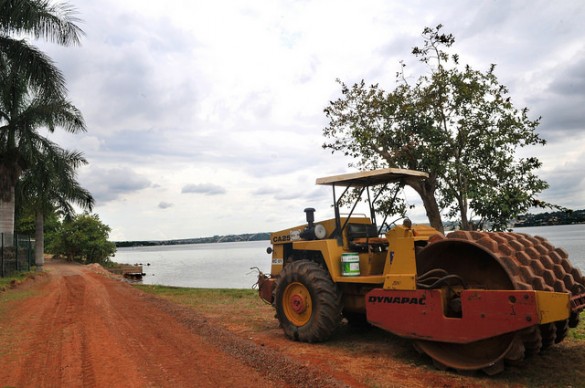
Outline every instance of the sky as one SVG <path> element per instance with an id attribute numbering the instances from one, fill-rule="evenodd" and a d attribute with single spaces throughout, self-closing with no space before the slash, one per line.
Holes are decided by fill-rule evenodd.
<path id="1" fill-rule="evenodd" d="M 162 240 L 274 231 L 305 223 L 305 207 L 316 207 L 316 220 L 332 217 L 330 187 L 315 186 L 315 178 L 350 172 L 349 159 L 323 149 L 323 130 L 328 122 L 323 111 L 332 100 L 342 97 L 337 78 L 350 85 L 363 79 L 392 91 L 401 59 L 408 65 L 416 62 L 410 51 L 422 43 L 422 28 L 443 24 L 443 31 L 455 35 L 453 50 L 466 63 L 481 71 L 495 63 L 498 80 L 509 88 L 514 106 L 530 108 L 530 118 L 543 117 L 537 132 L 548 141 L 547 146 L 521 151 L 538 156 L 544 165 L 537 174 L 551 185 L 539 198 L 570 208 L 585 209 L 585 3 L 579 0 L 559 1 L 477 0 L 402 1 L 172 0 L 153 2 L 131 0 L 69 0 L 77 10 L 85 34 L 80 47 L 64 47 L 36 41 L 64 73 L 71 101 L 83 112 L 88 132 L 73 135 L 58 129 L 48 137 L 64 147 L 82 152 L 90 163 L 79 170 L 78 181 L 96 197 L 94 212 L 111 228 L 110 240 Z M 425 222 L 424 209 L 419 205 L 408 215 L 416 222 Z M 409 204 L 421 204 L 414 194 L 403 194 Z"/>

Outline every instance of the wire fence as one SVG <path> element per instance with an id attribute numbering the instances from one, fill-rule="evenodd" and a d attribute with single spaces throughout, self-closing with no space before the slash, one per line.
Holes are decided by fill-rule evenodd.
<path id="1" fill-rule="evenodd" d="M 0 277 L 7 277 L 16 273 L 30 271 L 32 266 L 34 265 L 34 241 L 28 236 L 16 235 L 14 234 L 0 233 Z"/>

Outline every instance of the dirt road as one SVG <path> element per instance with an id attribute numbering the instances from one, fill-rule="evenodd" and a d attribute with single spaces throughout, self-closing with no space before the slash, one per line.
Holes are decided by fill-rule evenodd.
<path id="1" fill-rule="evenodd" d="M 127 284 L 92 271 L 90 267 L 71 264 L 53 263 L 45 266 L 49 273 L 22 287 L 29 287 L 32 297 L 8 302 L 7 308 L 0 312 L 0 386 L 35 387 L 150 387 L 252 387 L 306 385 L 344 385 L 330 377 L 319 373 L 251 342 L 240 339 L 221 328 L 208 325 L 205 318 L 194 312 L 137 291 Z"/>

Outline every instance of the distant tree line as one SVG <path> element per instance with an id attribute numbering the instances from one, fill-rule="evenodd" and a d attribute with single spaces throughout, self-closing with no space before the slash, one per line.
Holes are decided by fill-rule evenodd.
<path id="1" fill-rule="evenodd" d="M 518 221 L 513 225 L 516 227 L 550 225 L 555 225 L 578 224 L 585 223 L 585 210 L 579 210 L 573 211 L 569 210 L 567 211 L 548 212 L 536 214 L 528 214 L 518 217 Z"/>
<path id="2" fill-rule="evenodd" d="M 210 237 L 190 238 L 186 239 L 164 240 L 134 241 L 125 241 L 115 242 L 116 247 L 125 247 L 148 246 L 171 245 L 192 244 L 215 243 L 251 241 L 262 241 L 270 239 L 270 233 L 261 232 L 261 233 L 230 235 L 217 235 Z"/>

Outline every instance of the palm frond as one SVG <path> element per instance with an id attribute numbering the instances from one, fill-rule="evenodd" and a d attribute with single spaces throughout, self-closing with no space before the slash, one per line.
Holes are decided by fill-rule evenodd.
<path id="1" fill-rule="evenodd" d="M 0 0 L 0 30 L 5 33 L 22 34 L 28 35 L 37 39 L 41 38 L 65 46 L 80 44 L 80 37 L 84 35 L 83 30 L 76 24 L 82 22 L 77 16 L 76 9 L 67 3 L 61 3 L 51 4 L 46 0 Z"/>

